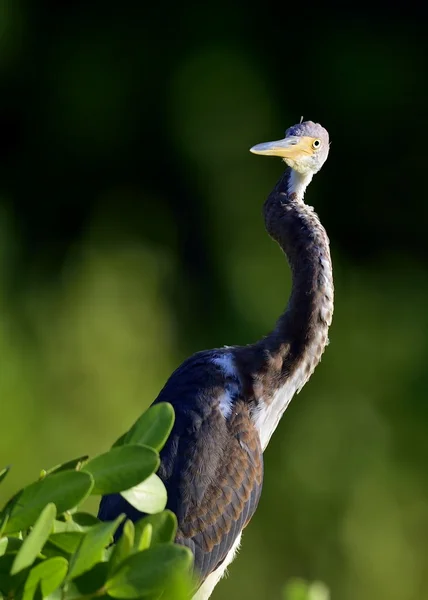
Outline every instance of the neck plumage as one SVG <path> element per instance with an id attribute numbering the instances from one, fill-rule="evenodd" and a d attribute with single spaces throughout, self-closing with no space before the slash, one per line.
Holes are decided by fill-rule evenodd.
<path id="1" fill-rule="evenodd" d="M 287 169 L 265 202 L 264 213 L 266 229 L 272 238 L 276 240 L 286 255 L 292 272 L 292 292 L 285 312 L 279 319 L 273 332 L 262 340 L 244 350 L 241 372 L 248 374 L 247 383 L 251 388 L 250 394 L 255 404 L 254 419 L 259 431 L 264 450 L 282 415 L 296 391 L 300 391 L 320 360 L 328 340 L 327 336 L 333 313 L 333 279 L 328 237 L 313 209 L 303 202 L 304 192 L 312 177 Z"/>

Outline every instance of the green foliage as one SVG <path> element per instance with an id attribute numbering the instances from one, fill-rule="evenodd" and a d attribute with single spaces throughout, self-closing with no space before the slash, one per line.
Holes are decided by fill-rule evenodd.
<path id="1" fill-rule="evenodd" d="M 0 513 L 0 598 L 27 600 L 49 597 L 64 600 L 96 597 L 156 599 L 160 597 L 183 600 L 189 597 L 190 581 L 188 574 L 192 563 L 192 554 L 187 548 L 174 544 L 176 516 L 164 509 L 166 501 L 166 489 L 155 473 L 159 465 L 159 453 L 175 421 L 172 406 L 161 404 L 150 409 L 111 450 L 90 460 L 84 456 L 42 472 L 39 480 L 25 487 L 9 500 Z M 121 493 L 143 512 L 152 513 L 135 524 L 128 520 L 123 524 L 123 533 L 116 545 L 112 543 L 114 534 L 126 517 L 122 515 L 112 522 L 101 522 L 91 514 L 78 510 L 81 503 L 91 494 L 103 494 Z M 0 483 L 7 474 L 8 468 L 0 471 Z"/>
<path id="2" fill-rule="evenodd" d="M 301 579 L 296 578 L 289 581 L 284 589 L 283 600 L 330 600 L 330 594 L 328 588 L 321 582 L 308 583 Z"/>

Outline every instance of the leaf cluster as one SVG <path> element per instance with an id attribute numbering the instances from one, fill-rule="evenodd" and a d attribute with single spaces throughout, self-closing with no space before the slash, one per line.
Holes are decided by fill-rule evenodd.
<path id="1" fill-rule="evenodd" d="M 161 403 L 148 409 L 109 451 L 90 460 L 84 456 L 41 472 L 39 479 L 20 490 L 5 504 L 0 513 L 0 598 L 27 600 L 47 598 L 54 600 L 73 600 L 93 598 L 141 599 L 146 600 L 169 599 L 185 600 L 189 593 L 189 573 L 192 563 L 192 554 L 188 549 L 174 543 L 178 521 L 173 513 L 165 509 L 167 498 L 165 487 L 156 473 L 160 463 L 159 454 L 173 426 L 174 412 L 171 404 Z M 119 493 L 134 507 L 148 515 L 135 523 L 121 515 L 113 522 L 102 522 L 92 515 L 78 508 L 91 495 L 104 495 Z M 120 526 L 123 532 L 117 543 L 113 544 L 113 536 Z M 0 471 L 0 485 L 8 473 L 9 467 Z"/>

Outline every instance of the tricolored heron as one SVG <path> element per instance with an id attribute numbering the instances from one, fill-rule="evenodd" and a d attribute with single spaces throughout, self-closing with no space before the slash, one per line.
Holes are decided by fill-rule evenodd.
<path id="1" fill-rule="evenodd" d="M 187 359 L 170 377 L 155 402 L 169 401 L 175 409 L 176 421 L 168 442 L 161 452 L 161 466 L 158 473 L 168 490 L 168 506 L 178 517 L 177 542 L 188 546 L 194 554 L 194 570 L 200 584 L 193 600 L 207 600 L 239 548 L 242 532 L 255 512 L 261 493 L 263 478 L 263 453 L 293 395 L 303 387 L 319 362 L 328 340 L 327 336 L 333 313 L 333 279 L 328 237 L 314 210 L 303 202 L 304 193 L 314 174 L 320 170 L 329 153 L 329 135 L 321 125 L 308 121 L 289 128 L 284 139 L 253 146 L 251 153 L 282 157 L 288 167 L 264 203 L 264 216 L 267 232 L 281 247 L 288 259 L 292 273 L 292 289 L 286 310 L 279 318 L 273 331 L 259 342 L 245 346 L 235 346 L 199 352 Z M 102 520 L 114 519 L 122 511 L 135 521 L 142 516 L 118 494 L 102 498 L 99 515 Z"/>

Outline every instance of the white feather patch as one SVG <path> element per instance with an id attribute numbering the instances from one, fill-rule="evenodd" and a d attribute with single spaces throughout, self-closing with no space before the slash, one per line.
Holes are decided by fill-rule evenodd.
<path id="1" fill-rule="evenodd" d="M 227 567 L 233 560 L 239 548 L 242 533 L 240 532 L 222 564 L 206 578 L 206 579 L 195 595 L 193 596 L 192 600 L 208 600 L 210 597 L 217 583 L 225 574 Z"/>
<path id="2" fill-rule="evenodd" d="M 222 353 L 222 354 L 212 359 L 212 362 L 217 365 L 221 368 L 226 377 L 233 377 L 238 378 L 237 373 L 232 354 L 230 353 Z"/>
<path id="3" fill-rule="evenodd" d="M 228 390 L 227 390 L 220 396 L 219 403 L 219 407 L 221 412 L 226 419 L 229 417 L 232 411 L 233 405 L 233 400 Z"/>

